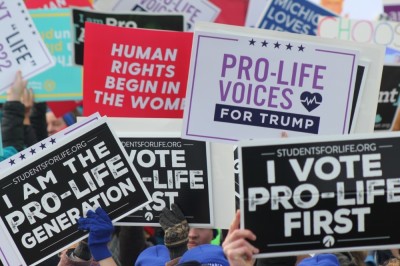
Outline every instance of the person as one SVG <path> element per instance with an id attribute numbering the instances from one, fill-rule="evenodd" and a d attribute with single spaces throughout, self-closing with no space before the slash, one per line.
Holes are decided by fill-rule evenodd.
<path id="1" fill-rule="evenodd" d="M 190 265 L 207 265 L 226 266 L 230 265 L 227 259 L 224 254 L 222 247 L 220 246 L 209 244 L 203 244 L 190 249 L 183 254 L 178 263 L 177 266 Z"/>
<path id="2" fill-rule="evenodd" d="M 189 240 L 187 245 L 188 249 L 190 249 L 197 246 L 205 244 L 210 244 L 213 239 L 217 236 L 217 231 L 216 229 L 204 228 L 192 228 L 192 226 L 189 230 L 189 235 L 188 233 Z"/>
<path id="3" fill-rule="evenodd" d="M 76 120 L 73 114 L 72 113 L 68 113 L 66 114 L 62 117 L 56 117 L 54 113 L 52 111 L 48 111 L 46 114 L 47 130 L 48 135 L 50 136 L 60 131 L 76 122 Z"/>
<path id="4" fill-rule="evenodd" d="M 27 81 L 23 79 L 21 71 L 17 71 L 14 81 L 12 85 L 7 91 L 7 100 L 3 106 L 3 113 L 1 126 L 3 146 L 6 147 L 12 147 L 16 151 L 21 151 L 25 148 L 24 141 L 24 129 L 23 125 L 25 110 L 24 106 L 22 102 L 23 97 L 29 93 L 27 89 Z"/>

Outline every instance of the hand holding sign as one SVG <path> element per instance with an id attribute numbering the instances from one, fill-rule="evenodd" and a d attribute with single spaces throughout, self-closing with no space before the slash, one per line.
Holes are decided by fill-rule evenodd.
<path id="1" fill-rule="evenodd" d="M 83 230 L 90 230 L 89 235 L 88 242 L 90 250 L 92 254 L 96 261 L 99 261 L 112 256 L 110 252 L 107 247 L 107 243 L 111 240 L 111 235 L 114 229 L 111 220 L 103 209 L 99 207 L 95 212 L 88 210 L 86 218 L 79 218 L 78 223 L 79 224 L 78 229 Z"/>
<path id="2" fill-rule="evenodd" d="M 226 238 L 222 245 L 224 252 L 228 259 L 231 266 L 254 265 L 253 254 L 257 254 L 259 252 L 257 248 L 250 244 L 246 239 L 255 240 L 256 236 L 249 230 L 245 229 L 239 229 L 240 217 L 240 211 L 238 210 L 232 223 L 230 227 Z"/>

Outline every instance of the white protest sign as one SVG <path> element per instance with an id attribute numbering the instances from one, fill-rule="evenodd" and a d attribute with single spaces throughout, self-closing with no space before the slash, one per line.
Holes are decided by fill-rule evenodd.
<path id="1" fill-rule="evenodd" d="M 304 136 L 312 134 L 346 134 L 348 131 L 356 72 L 359 59 L 359 50 L 343 48 L 344 44 L 328 44 L 315 37 L 296 34 L 206 23 L 198 23 L 195 31 L 184 116 L 183 134 L 184 138 L 215 141 L 236 141 L 242 139 L 266 137 L 278 137 L 282 131 L 288 131 L 290 136 Z"/>
<path id="2" fill-rule="evenodd" d="M 16 0 L 10 1 L 0 0 L 0 93 L 8 89 L 13 83 L 17 71 L 21 69 L 24 80 L 32 77 L 46 70 L 55 65 L 55 62 L 43 41 L 32 20 L 24 4 L 23 0 Z"/>
<path id="3" fill-rule="evenodd" d="M 4 231 L 9 245 L 14 248 L 19 258 L 23 261 L 22 265 L 35 265 L 80 239 L 87 237 L 87 232 L 79 230 L 76 224 L 79 217 L 85 216 L 87 211 L 102 207 L 108 214 L 113 222 L 124 217 L 148 204 L 152 200 L 139 176 L 128 161 L 128 157 L 119 140 L 103 118 L 81 129 L 78 134 L 69 135 L 39 156 L 34 156 L 27 159 L 17 167 L 4 172 L 3 177 L 0 181 L 0 214 L 0 230 Z"/>

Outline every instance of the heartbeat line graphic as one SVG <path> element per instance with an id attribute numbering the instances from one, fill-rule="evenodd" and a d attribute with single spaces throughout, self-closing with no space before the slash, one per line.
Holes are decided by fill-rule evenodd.
<path id="1" fill-rule="evenodd" d="M 315 102 L 316 104 L 320 104 L 322 103 L 317 101 L 317 97 L 315 95 L 311 100 L 309 98 L 305 98 L 305 99 L 300 101 L 303 103 L 305 103 L 303 102 L 307 103 L 307 105 L 311 104 Z"/>

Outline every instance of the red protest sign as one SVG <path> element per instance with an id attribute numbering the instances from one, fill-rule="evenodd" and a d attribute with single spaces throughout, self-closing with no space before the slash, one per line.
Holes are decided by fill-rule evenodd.
<path id="1" fill-rule="evenodd" d="M 92 3 L 88 0 L 26 0 L 25 3 L 28 9 L 45 8 L 63 8 L 71 6 L 84 7 L 92 7 Z"/>
<path id="2" fill-rule="evenodd" d="M 183 32 L 117 27 L 91 23 L 85 24 L 84 69 L 84 88 L 83 95 L 84 117 L 96 112 L 111 117 L 182 118 L 185 98 L 193 35 L 189 32 Z"/>

